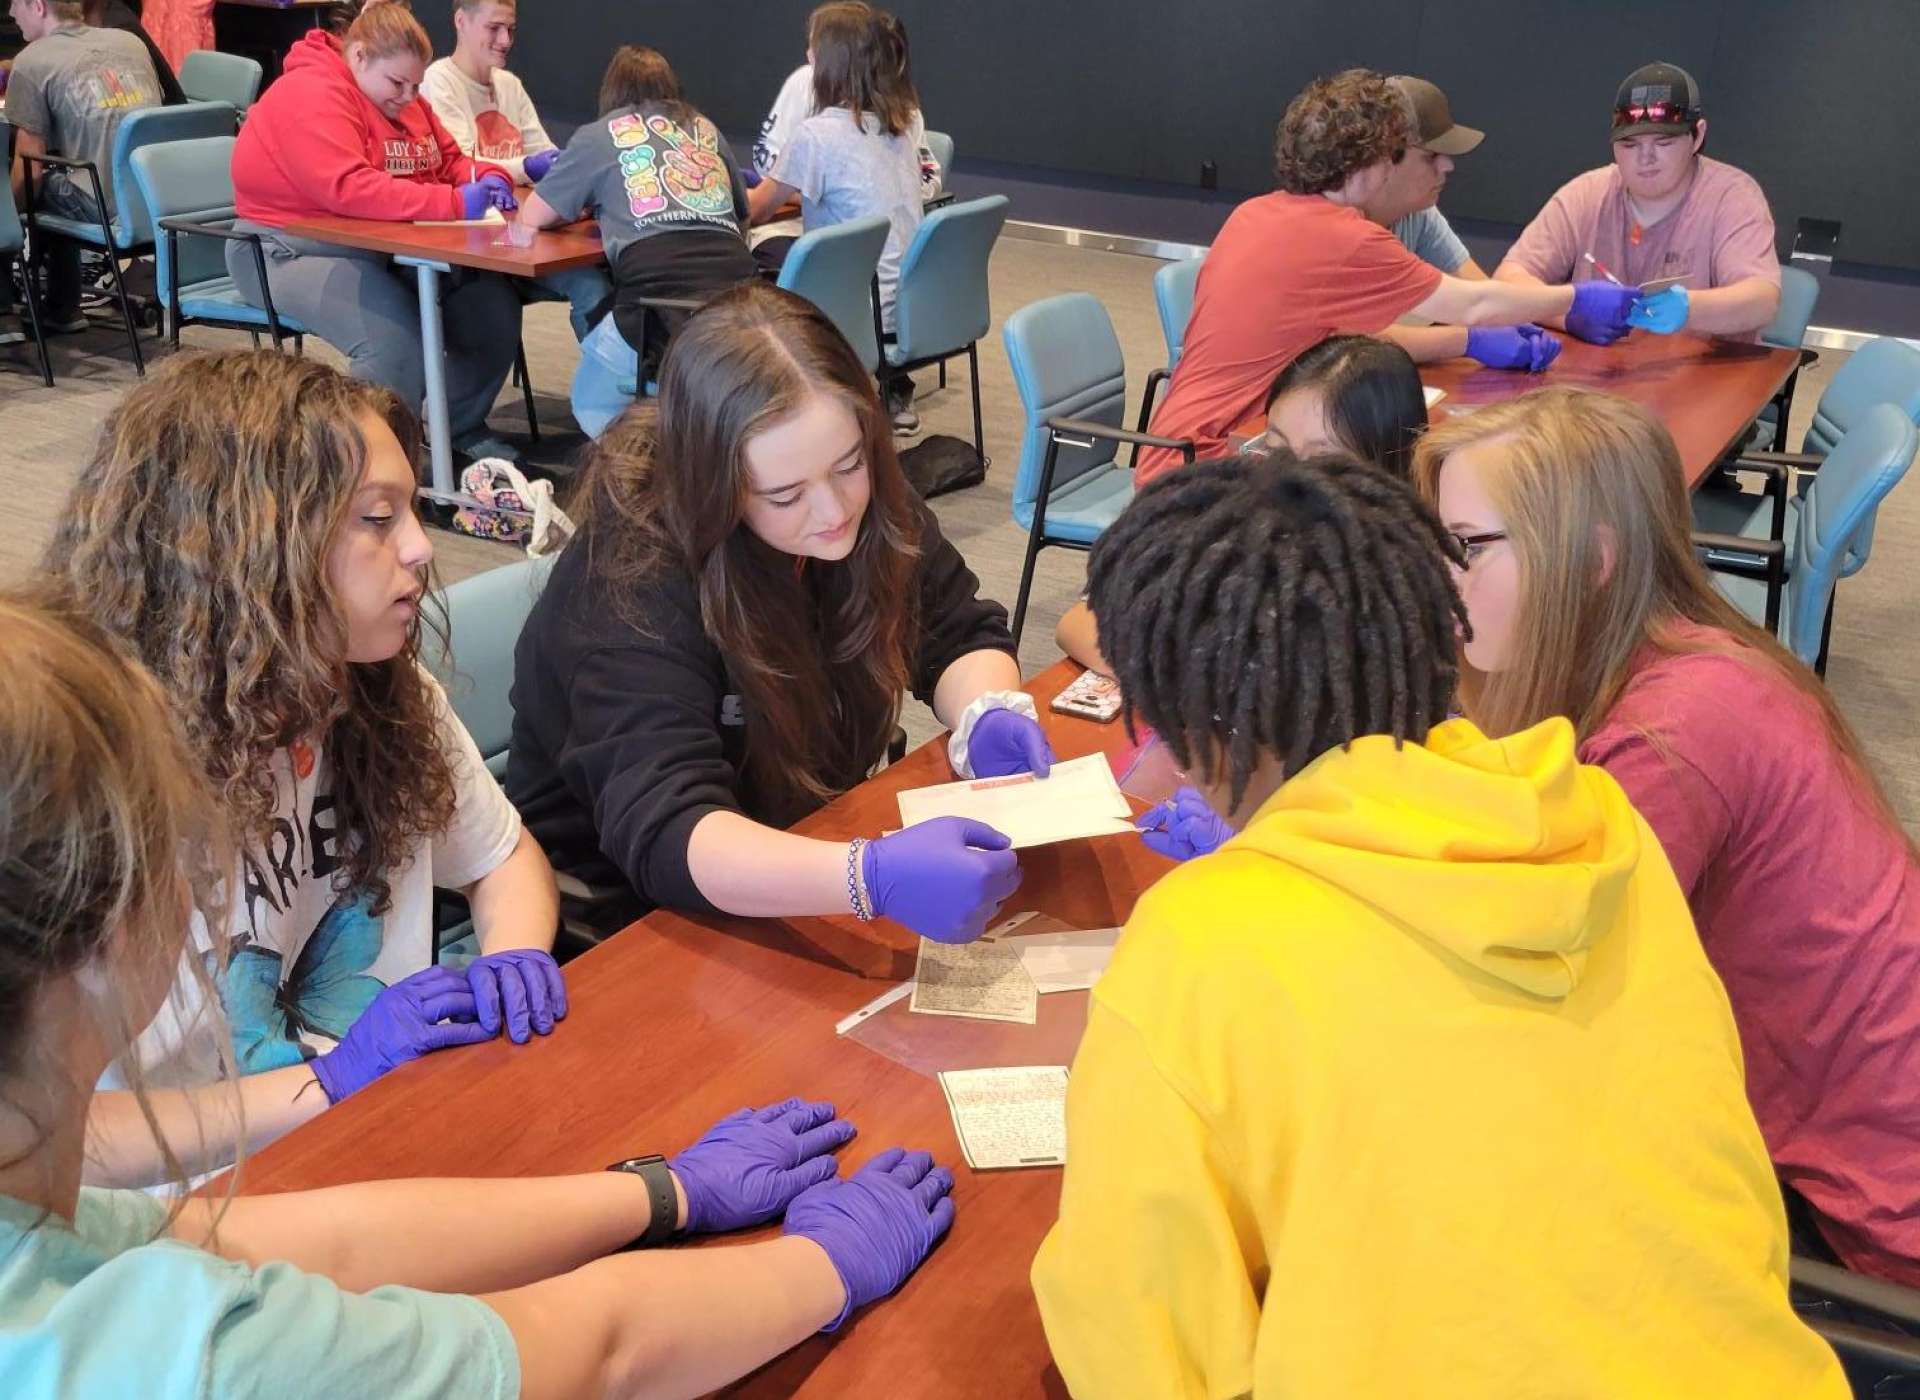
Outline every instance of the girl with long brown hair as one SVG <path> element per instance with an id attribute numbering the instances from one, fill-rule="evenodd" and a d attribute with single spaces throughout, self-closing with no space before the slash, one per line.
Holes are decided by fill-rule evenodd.
<path id="1" fill-rule="evenodd" d="M 450 1397 L 692 1396 L 708 1393 L 900 1286 L 952 1222 L 951 1175 L 925 1153 L 886 1149 L 842 1181 L 833 1154 L 855 1131 L 826 1104 L 795 1100 L 733 1113 L 673 1158 L 632 1157 L 605 1170 L 533 1179 L 375 1181 L 303 1193 L 174 1199 L 83 1185 L 96 1080 L 162 1008 L 182 957 L 202 977 L 221 969 L 190 954 L 182 908 L 205 895 L 225 843 L 205 822 L 217 800 L 163 690 L 101 632 L 66 606 L 0 596 L 0 942 L 0 1371 L 14 1400 L 90 1395 L 186 1396 L 255 1394 Z M 630 1247 L 761 1223 L 785 1214 L 780 1237 L 731 1248 L 663 1251 Z M 170 1139 L 149 1112 L 148 1124 L 164 1156 Z"/>
<path id="2" fill-rule="evenodd" d="M 600 441 L 588 472 L 583 532 L 562 554 L 518 645 L 508 791 L 559 868 L 594 884 L 624 887 L 649 904 L 750 915 L 883 914 L 947 942 L 976 938 L 1020 878 L 1004 836 L 976 823 L 941 819 L 870 841 L 823 842 L 778 831 L 862 780 L 882 758 L 908 686 L 956 732 L 949 751 L 957 771 L 974 777 L 1047 770 L 1052 757 L 1020 683 L 1004 609 L 977 596 L 978 581 L 904 480 L 872 382 L 844 339 L 810 302 L 751 282 L 723 293 L 690 319 L 666 357 L 657 409 L 630 412 Z"/>
<path id="3" fill-rule="evenodd" d="M 1465 552 L 1459 584 L 1471 618 L 1461 684 L 1466 713 L 1491 735 L 1508 735 L 1557 714 L 1574 722 L 1585 761 L 1606 767 L 1649 821 L 1688 897 L 1706 951 L 1727 986 L 1745 1054 L 1749 1091 L 1777 1170 L 1813 1206 L 1822 1235 L 1850 1266 L 1920 1285 L 1920 1004 L 1908 992 L 1920 974 L 1920 861 L 1830 696 L 1815 675 L 1715 591 L 1692 551 L 1684 478 L 1671 436 L 1648 412 L 1619 398 L 1557 388 L 1479 410 L 1436 427 L 1416 450 L 1416 481 Z"/>
<path id="4" fill-rule="evenodd" d="M 42 570 L 76 607 L 131 648 L 166 688 L 204 776 L 241 845 L 220 908 L 195 911 L 193 958 L 215 956 L 253 1144 L 275 1137 L 403 1062 L 444 1046 L 548 1032 L 565 1010 L 565 988 L 549 954 L 558 919 L 552 872 L 417 656 L 432 548 L 413 510 L 412 418 L 391 393 L 308 360 L 267 352 L 179 355 L 128 394 L 109 418 L 65 508 Z M 163 1014 L 129 1052 L 146 1079 L 184 1092 L 168 1101 L 184 1113 L 218 1074 L 216 1031 L 199 980 L 183 969 Z M 433 965 L 432 890 L 462 889 L 471 900 L 483 956 L 462 975 Z M 106 1179 L 140 1183 L 155 1175 L 125 1095 L 103 1094 L 96 1103 Z M 214 1140 L 196 1169 L 219 1165 L 236 1144 Z"/>

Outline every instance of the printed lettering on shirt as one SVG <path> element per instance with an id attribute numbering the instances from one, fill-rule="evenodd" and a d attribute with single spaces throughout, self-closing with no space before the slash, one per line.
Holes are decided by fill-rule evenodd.
<path id="1" fill-rule="evenodd" d="M 718 153 L 718 132 L 709 123 L 701 122 L 691 132 L 661 114 L 646 118 L 630 113 L 611 119 L 607 128 L 617 149 L 630 212 L 635 222 L 702 221 L 727 217 L 732 208 L 732 186 L 725 163 Z"/>
<path id="2" fill-rule="evenodd" d="M 521 131 L 498 110 L 489 110 L 480 113 L 475 120 L 475 132 L 474 157 L 488 160 L 503 160 L 520 157 L 525 149 Z"/>
<path id="3" fill-rule="evenodd" d="M 157 98 L 146 89 L 137 74 L 123 72 L 109 64 L 101 64 L 88 75 L 87 83 L 97 110 L 108 111 L 143 107 L 155 104 Z"/>
<path id="4" fill-rule="evenodd" d="M 720 722 L 723 726 L 742 727 L 746 724 L 742 697 L 736 693 L 724 695 L 721 706 Z"/>
<path id="5" fill-rule="evenodd" d="M 387 173 L 394 176 L 405 176 L 432 171 L 438 167 L 438 149 L 427 141 L 410 138 L 387 138 L 384 142 L 384 167 Z"/>

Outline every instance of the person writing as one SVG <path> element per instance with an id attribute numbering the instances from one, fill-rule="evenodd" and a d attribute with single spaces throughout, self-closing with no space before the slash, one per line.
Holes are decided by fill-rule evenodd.
<path id="1" fill-rule="evenodd" d="M 952 1175 L 924 1153 L 888 1148 L 842 1179 L 832 1154 L 855 1135 L 829 1104 L 794 1099 L 730 1113 L 681 1153 L 632 1157 L 602 1171 L 527 1179 L 392 1180 L 270 1195 L 178 1198 L 82 1185 L 93 1082 L 160 1009 L 179 967 L 210 985 L 223 968 L 189 955 L 181 911 L 224 871 L 215 797 L 156 683 L 86 620 L 39 601 L 0 599 L 0 944 L 0 1368 L 11 1400 L 58 1400 L 67 1396 L 403 1395 L 431 1400 L 545 1400 L 579 1396 L 688 1397 L 707 1394 L 900 1287 L 953 1222 Z M 730 1231 L 781 1218 L 778 1237 L 716 1249 L 653 1249 L 674 1237 Z"/>
<path id="2" fill-rule="evenodd" d="M 1787 1291 L 1788 1234 L 1778 1186 L 1744 1092 L 1736 1027 L 1659 840 L 1606 771 L 1579 763 L 1571 724 L 1554 718 L 1497 738 L 1447 714 L 1456 683 L 1455 636 L 1467 621 L 1450 575 L 1463 553 L 1403 480 L 1340 455 L 1302 461 L 1282 455 L 1186 467 L 1143 491 L 1093 547 L 1090 597 L 1130 712 L 1151 726 L 1240 835 L 1170 872 L 1141 897 L 1096 988 L 1067 1091 L 1067 1158 L 1058 1215 L 1031 1272 L 1053 1358 L 1074 1396 L 1684 1395 L 1840 1399 L 1850 1393 L 1833 1352 L 1794 1315 Z"/>
<path id="3" fill-rule="evenodd" d="M 636 903 L 755 916 L 881 914 L 944 942 L 977 938 L 1021 879 L 1006 837 L 981 824 L 944 818 L 852 843 L 810 839 L 779 830 L 862 781 L 885 755 L 904 689 L 911 688 L 954 731 L 948 755 L 961 776 L 1047 775 L 1053 757 L 1020 683 L 1004 609 L 978 596 L 978 581 L 906 482 L 871 378 L 843 337 L 811 302 L 753 281 L 720 294 L 692 316 L 666 355 L 657 410 L 631 410 L 600 439 L 587 474 L 582 532 L 562 553 L 517 645 L 507 791 L 560 869 L 593 885 L 618 887 Z"/>
<path id="4" fill-rule="evenodd" d="M 1684 69 L 1656 62 L 1638 69 L 1619 86 L 1612 115 L 1612 162 L 1565 183 L 1527 227 L 1496 271 L 1495 279 L 1526 287 L 1615 278 L 1632 285 L 1677 277 L 1685 280 L 1648 296 L 1631 323 L 1657 332 L 1689 331 L 1750 339 L 1771 323 L 1779 307 L 1780 275 L 1773 219 L 1762 187 L 1745 172 L 1703 155 L 1708 130 L 1698 86 Z"/>
<path id="5" fill-rule="evenodd" d="M 1279 191 L 1242 203 L 1229 217 L 1203 264 L 1180 360 L 1151 422 L 1153 435 L 1192 441 L 1201 459 L 1222 454 L 1231 431 L 1255 411 L 1275 374 L 1304 349 L 1334 332 L 1379 332 L 1405 314 L 1467 328 L 1507 327 L 1563 316 L 1572 334 L 1603 342 L 1624 334 L 1637 289 L 1603 282 L 1564 287 L 1526 286 L 1447 275 L 1414 255 L 1364 211 L 1388 184 L 1414 136 L 1408 101 L 1384 76 L 1356 68 L 1309 84 L 1290 104 L 1278 128 L 1275 159 Z M 1182 462 L 1182 454 L 1145 447 L 1137 457 L 1136 484 L 1144 485 Z M 1533 368 L 1533 350 L 1523 347 L 1525 368 Z"/>

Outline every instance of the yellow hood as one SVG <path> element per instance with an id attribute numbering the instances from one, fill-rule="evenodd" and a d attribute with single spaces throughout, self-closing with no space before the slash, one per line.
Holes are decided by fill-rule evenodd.
<path id="1" fill-rule="evenodd" d="M 1432 729 L 1424 745 L 1395 746 L 1390 737 L 1368 737 L 1321 757 L 1275 792 L 1227 849 L 1260 852 L 1312 874 L 1495 978 L 1542 998 L 1565 998 L 1580 980 L 1592 937 L 1613 926 L 1641 849 L 1639 824 L 1625 795 L 1610 776 L 1577 760 L 1572 726 L 1555 718 L 1504 740 L 1491 740 L 1465 719 Z"/>

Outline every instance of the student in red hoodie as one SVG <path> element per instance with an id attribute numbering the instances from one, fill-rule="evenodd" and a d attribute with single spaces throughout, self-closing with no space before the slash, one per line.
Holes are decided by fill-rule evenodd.
<path id="1" fill-rule="evenodd" d="M 417 412 L 424 396 L 424 364 L 414 279 L 386 256 L 292 236 L 283 226 L 301 218 L 330 215 L 403 221 L 478 218 L 490 208 L 515 209 L 510 176 L 500 166 L 466 157 L 417 91 L 432 50 L 425 31 L 404 5 L 367 5 L 341 37 L 313 30 L 289 51 L 283 75 L 252 108 L 235 147 L 232 170 L 239 230 L 261 233 L 275 308 L 296 318 L 347 356 L 354 376 L 390 387 Z M 449 417 L 455 449 L 470 457 L 515 455 L 512 448 L 487 435 L 486 417 L 511 367 L 520 332 L 520 300 L 503 277 L 461 270 L 443 283 Z M 230 244 L 229 268 L 244 296 L 264 306 L 251 255 L 242 244 Z"/>

